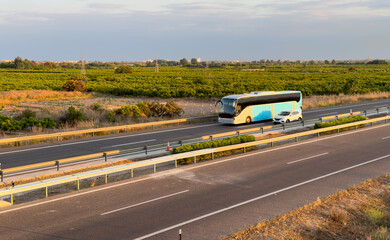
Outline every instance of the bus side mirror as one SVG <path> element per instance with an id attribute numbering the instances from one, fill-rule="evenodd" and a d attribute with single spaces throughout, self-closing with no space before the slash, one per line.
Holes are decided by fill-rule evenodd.
<path id="1" fill-rule="evenodd" d="M 221 100 L 217 100 L 215 103 L 215 107 L 217 107 L 218 103 L 221 103 Z"/>

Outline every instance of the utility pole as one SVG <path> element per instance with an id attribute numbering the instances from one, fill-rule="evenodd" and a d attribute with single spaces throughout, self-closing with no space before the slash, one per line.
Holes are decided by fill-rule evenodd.
<path id="1" fill-rule="evenodd" d="M 159 72 L 158 65 L 158 59 L 156 56 L 156 61 L 155 72 L 158 73 Z"/>
<path id="2" fill-rule="evenodd" d="M 84 54 L 82 54 L 81 69 L 81 77 L 84 79 L 86 75 L 85 64 L 84 58 Z"/>

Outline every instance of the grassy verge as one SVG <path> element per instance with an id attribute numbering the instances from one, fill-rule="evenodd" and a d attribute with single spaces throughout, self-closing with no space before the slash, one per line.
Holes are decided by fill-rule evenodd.
<path id="1" fill-rule="evenodd" d="M 247 240 L 260 239 L 358 239 L 374 239 L 381 240 L 390 239 L 390 173 L 373 180 L 369 180 L 357 186 L 328 197 L 323 200 L 319 199 L 315 202 L 286 214 L 261 223 L 223 239 L 243 239 Z"/>
<path id="2" fill-rule="evenodd" d="M 356 116 L 352 116 L 340 119 L 324 122 L 319 122 L 315 123 L 314 128 L 315 129 L 329 127 L 343 124 L 360 121 L 368 119 L 364 116 L 358 115 Z"/>
<path id="3" fill-rule="evenodd" d="M 216 140 L 198 143 L 184 145 L 173 149 L 171 153 L 175 154 L 193 151 L 210 148 L 213 148 L 225 146 L 237 144 L 248 142 L 255 141 L 255 136 L 251 135 L 246 135 L 242 136 L 230 137 L 219 140 Z M 221 152 L 214 154 L 214 156 L 221 156 L 231 154 L 233 153 L 242 151 L 241 149 L 239 150 L 232 150 Z M 189 158 L 177 160 L 179 164 L 188 164 L 193 162 L 193 157 Z M 207 155 L 199 156 L 196 157 L 197 160 L 202 160 L 211 158 L 210 154 Z M 246 149 L 249 150 L 255 147 L 253 147 Z"/>

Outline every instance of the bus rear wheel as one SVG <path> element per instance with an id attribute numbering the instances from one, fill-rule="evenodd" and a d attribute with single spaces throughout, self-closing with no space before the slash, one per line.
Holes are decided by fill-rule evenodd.
<path id="1" fill-rule="evenodd" d="M 244 123 L 249 124 L 251 123 L 251 118 L 248 116 L 246 119 L 246 122 Z"/>

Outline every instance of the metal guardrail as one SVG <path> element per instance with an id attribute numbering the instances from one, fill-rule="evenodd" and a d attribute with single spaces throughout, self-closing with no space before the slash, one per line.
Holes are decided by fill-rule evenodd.
<path id="1" fill-rule="evenodd" d="M 343 114 L 342 114 L 335 115 L 322 117 L 319 119 L 322 123 L 322 121 L 332 119 L 336 119 L 352 116 L 356 115 L 360 115 L 361 112 L 357 111 L 359 112 L 354 112 Z"/>
<path id="2" fill-rule="evenodd" d="M 260 131 L 262 134 L 264 131 L 265 130 L 270 129 L 273 127 L 271 126 L 266 126 L 262 127 L 259 127 L 247 129 L 240 130 L 227 132 L 216 134 L 204 136 L 201 137 L 203 141 L 208 139 L 212 140 L 215 138 L 230 136 L 235 135 L 239 135 L 245 133 L 255 132 Z"/>
<path id="3" fill-rule="evenodd" d="M 313 130 L 274 138 L 239 144 L 215 148 L 200 150 L 192 152 L 171 155 L 133 163 L 96 170 L 88 172 L 65 176 L 63 177 L 47 180 L 5 188 L 0 190 L 0 197 L 10 196 L 11 202 L 13 205 L 13 198 L 15 194 L 31 191 L 44 188 L 46 189 L 46 196 L 48 196 L 48 187 L 73 182 L 77 182 L 77 189 L 80 189 L 80 180 L 84 179 L 104 176 L 106 184 L 108 181 L 108 174 L 116 173 L 126 171 L 131 171 L 131 175 L 133 178 L 133 170 L 139 168 L 153 166 L 155 173 L 157 164 L 168 163 L 174 161 L 176 168 L 177 166 L 177 161 L 181 159 L 190 158 L 194 157 L 195 161 L 197 156 L 211 154 L 213 159 L 215 153 L 220 152 L 239 149 L 243 149 L 245 153 L 246 148 L 270 143 L 273 147 L 275 142 L 291 139 L 298 141 L 299 137 L 316 134 L 318 137 L 320 133 L 322 133 L 336 130 L 339 131 L 344 128 L 356 127 L 370 123 L 378 122 L 383 121 L 387 122 L 390 118 L 390 116 L 361 121 L 330 127 Z"/>
<path id="4" fill-rule="evenodd" d="M 191 121 L 206 119 L 210 119 L 217 118 L 217 116 L 208 116 L 206 117 L 201 117 L 181 119 L 163 121 L 135 124 L 119 126 L 100 128 L 82 130 L 66 132 L 62 132 L 47 134 L 28 136 L 0 139 L 0 144 L 6 144 L 10 143 L 27 141 L 47 139 L 53 138 L 57 138 L 59 140 L 64 137 L 74 136 L 78 135 L 87 134 L 92 134 L 100 132 L 105 132 L 123 130 L 135 128 L 150 127 L 173 124 L 177 123 L 178 124 Z"/>
<path id="5" fill-rule="evenodd" d="M 3 175 L 8 174 L 19 172 L 43 168 L 47 167 L 56 166 L 58 171 L 60 166 L 60 165 L 68 163 L 80 161 L 97 158 L 104 157 L 107 162 L 107 157 L 112 155 L 117 154 L 121 151 L 117 150 L 114 150 L 116 151 L 110 151 L 98 153 L 79 156 L 68 158 L 45 162 L 33 164 L 22 166 L 11 168 L 4 169 L 0 169 L 0 172 L 1 182 L 3 182 Z"/>

